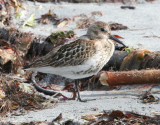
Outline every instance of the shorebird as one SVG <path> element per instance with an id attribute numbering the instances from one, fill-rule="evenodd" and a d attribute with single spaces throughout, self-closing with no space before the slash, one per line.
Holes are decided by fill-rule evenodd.
<path id="1" fill-rule="evenodd" d="M 122 42 L 112 35 L 111 36 L 111 31 L 109 26 L 107 23 L 100 21 L 99 21 L 93 24 L 88 28 L 87 34 L 73 40 L 69 41 L 63 45 L 59 46 L 58 47 L 54 49 L 46 55 L 36 60 L 28 66 L 24 66 L 24 69 L 45 73 L 48 73 L 58 75 L 75 80 L 75 85 L 78 95 L 78 101 L 82 101 L 80 97 L 78 86 L 79 82 L 79 78 L 80 79 L 92 76 L 97 74 L 109 60 L 113 54 L 114 50 L 115 50 L 114 41 L 115 41 L 125 46 Z"/>

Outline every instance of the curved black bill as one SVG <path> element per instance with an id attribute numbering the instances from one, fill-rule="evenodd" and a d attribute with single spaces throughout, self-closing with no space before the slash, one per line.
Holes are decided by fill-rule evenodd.
<path id="1" fill-rule="evenodd" d="M 110 35 L 110 39 L 111 39 L 119 43 L 125 47 L 127 46 L 121 41 L 114 36 L 112 35 Z"/>

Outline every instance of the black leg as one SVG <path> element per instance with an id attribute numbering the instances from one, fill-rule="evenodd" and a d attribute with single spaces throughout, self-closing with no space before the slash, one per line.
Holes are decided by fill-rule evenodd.
<path id="1" fill-rule="evenodd" d="M 77 100 L 81 102 L 85 102 L 95 100 L 97 99 L 92 99 L 82 100 L 80 96 L 79 89 L 79 80 L 75 80 L 75 88 L 78 95 Z"/>
<path id="2" fill-rule="evenodd" d="M 78 96 L 77 100 L 81 102 L 86 102 L 88 100 L 82 100 L 80 96 L 79 89 L 79 80 L 75 80 L 75 88 L 78 95 Z"/>

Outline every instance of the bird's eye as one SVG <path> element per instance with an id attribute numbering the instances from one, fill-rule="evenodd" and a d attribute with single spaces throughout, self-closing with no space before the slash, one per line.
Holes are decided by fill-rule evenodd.
<path id="1" fill-rule="evenodd" d="M 107 31 L 103 28 L 101 28 L 101 30 L 102 32 Z"/>

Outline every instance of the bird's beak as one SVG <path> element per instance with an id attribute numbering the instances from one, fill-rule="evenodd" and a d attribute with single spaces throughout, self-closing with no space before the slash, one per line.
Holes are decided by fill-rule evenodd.
<path id="1" fill-rule="evenodd" d="M 109 38 L 121 44 L 125 47 L 127 46 L 121 41 L 114 36 L 112 35 L 111 34 Z"/>

